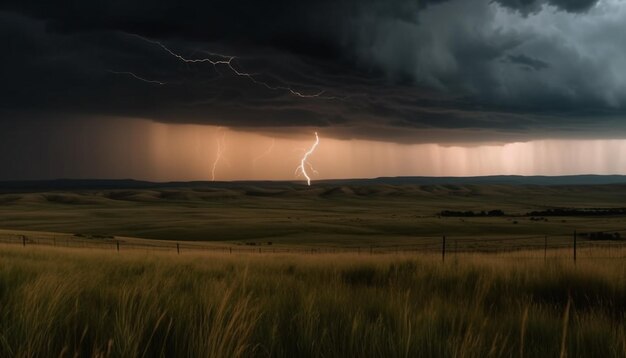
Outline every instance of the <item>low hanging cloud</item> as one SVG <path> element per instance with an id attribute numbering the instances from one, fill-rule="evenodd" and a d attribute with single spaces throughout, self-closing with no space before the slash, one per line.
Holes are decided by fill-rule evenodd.
<path id="1" fill-rule="evenodd" d="M 6 54 L 1 60 L 0 73 L 6 85 L 0 88 L 0 121 L 29 118 L 97 116 L 141 117 L 164 122 L 203 123 L 250 129 L 323 127 L 328 135 L 344 138 L 364 138 L 398 142 L 453 141 L 466 140 L 523 140 L 542 137 L 604 137 L 626 135 L 622 121 L 626 99 L 626 37 L 622 36 L 626 4 L 617 0 L 500 0 L 286 1 L 260 2 L 251 0 L 223 3 L 167 0 L 152 4 L 141 1 L 72 3 L 62 7 L 47 1 L 8 1 L 0 5 L 0 31 L 6 39 Z M 208 51 L 238 56 L 232 63 L 235 70 L 255 77 L 241 76 L 228 66 L 183 62 L 153 42 L 143 40 L 134 34 L 159 42 L 188 59 L 217 58 Z M 288 89 L 304 94 L 306 99 L 292 94 Z M 307 97 L 322 92 L 319 97 Z"/>
<path id="2" fill-rule="evenodd" d="M 584 13 L 591 9 L 599 0 L 493 0 L 506 7 L 519 11 L 524 14 L 537 13 L 541 11 L 544 6 L 552 6 L 559 10 L 560 10 L 572 13 Z"/>
<path id="3" fill-rule="evenodd" d="M 503 61 L 520 65 L 522 69 L 523 68 L 529 70 L 533 70 L 538 71 L 549 68 L 550 66 L 549 64 L 541 60 L 534 58 L 522 54 L 520 55 L 509 55 L 504 58 Z"/>

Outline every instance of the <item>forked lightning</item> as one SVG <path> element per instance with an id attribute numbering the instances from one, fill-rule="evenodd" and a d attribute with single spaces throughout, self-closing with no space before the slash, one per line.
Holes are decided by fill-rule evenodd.
<path id="1" fill-rule="evenodd" d="M 310 186 L 311 184 L 311 179 L 309 173 L 307 173 L 307 166 L 309 166 L 312 171 L 316 172 L 312 165 L 308 162 L 308 158 L 312 155 L 319 144 L 319 137 L 317 132 L 315 132 L 315 138 L 316 138 L 314 143 L 311 147 L 304 155 L 301 160 L 300 165 L 296 169 L 296 175 L 299 173 L 305 177 L 307 181 L 307 185 Z"/>

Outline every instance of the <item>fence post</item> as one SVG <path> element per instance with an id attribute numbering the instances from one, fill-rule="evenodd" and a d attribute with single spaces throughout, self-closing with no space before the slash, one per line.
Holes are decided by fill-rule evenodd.
<path id="1" fill-rule="evenodd" d="M 22 240 L 23 246 L 26 246 L 26 236 L 22 235 Z"/>
<path id="2" fill-rule="evenodd" d="M 120 250 L 120 245 L 119 241 L 116 241 L 116 247 L 118 253 Z"/>
<path id="3" fill-rule="evenodd" d="M 446 238 L 445 234 L 442 238 L 442 262 L 445 262 L 446 244 Z"/>
<path id="4" fill-rule="evenodd" d="M 229 253 L 232 254 L 232 247 L 229 248 Z"/>
<path id="5" fill-rule="evenodd" d="M 574 263 L 576 263 L 577 255 L 577 234 L 575 229 L 574 233 L 574 237 L 573 252 L 573 257 Z"/>
<path id="6" fill-rule="evenodd" d="M 360 247 L 357 247 L 357 252 L 359 256 L 360 254 Z"/>
<path id="7" fill-rule="evenodd" d="M 180 247 L 179 243 L 176 243 L 177 254 L 180 254 Z"/>
<path id="8" fill-rule="evenodd" d="M 548 261 L 547 260 L 547 235 L 545 235 L 544 238 L 544 262 Z"/>

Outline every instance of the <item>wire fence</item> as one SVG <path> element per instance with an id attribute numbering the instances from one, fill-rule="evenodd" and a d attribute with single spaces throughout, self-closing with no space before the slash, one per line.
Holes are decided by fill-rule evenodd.
<path id="1" fill-rule="evenodd" d="M 197 252 L 265 254 L 284 254 L 288 253 L 311 254 L 350 253 L 362 255 L 391 254 L 422 254 L 440 255 L 444 262 L 446 258 L 474 254 L 506 254 L 510 258 L 512 253 L 521 258 L 545 258 L 570 256 L 572 260 L 585 259 L 593 259 L 626 258 L 626 238 L 626 228 L 599 232 L 574 232 L 570 234 L 554 235 L 540 235 L 509 237 L 491 237 L 433 236 L 412 238 L 409 243 L 393 244 L 374 244 L 357 246 L 329 245 L 302 246 L 298 245 L 285 246 L 264 242 L 221 244 L 213 244 L 198 242 L 182 241 L 131 240 L 112 237 L 97 237 L 87 238 L 68 235 L 53 236 L 33 235 L 0 235 L 0 243 L 11 245 L 20 245 L 24 247 L 37 246 L 101 249 L 116 252 L 139 250 L 173 252 L 179 254 Z"/>

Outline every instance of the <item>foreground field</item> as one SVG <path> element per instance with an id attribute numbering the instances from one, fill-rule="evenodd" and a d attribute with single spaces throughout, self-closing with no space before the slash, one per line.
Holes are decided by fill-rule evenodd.
<path id="1" fill-rule="evenodd" d="M 7 357 L 141 357 L 246 357 L 250 356 L 267 357 L 493 357 L 510 356 L 541 357 L 573 356 L 588 357 L 622 357 L 626 355 L 626 262 L 622 260 L 585 260 L 574 266 L 564 252 L 564 260 L 516 260 L 505 255 L 472 255 L 443 263 L 435 256 L 359 255 L 205 255 L 131 252 L 115 254 L 101 250 L 23 247 L 4 245 L 0 247 L 0 356 Z"/>

